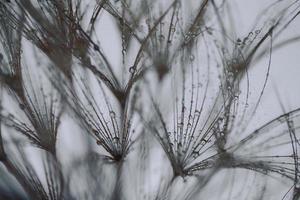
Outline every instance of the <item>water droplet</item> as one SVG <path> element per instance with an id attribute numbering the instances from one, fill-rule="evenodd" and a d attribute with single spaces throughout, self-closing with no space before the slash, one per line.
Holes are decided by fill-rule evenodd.
<path id="1" fill-rule="evenodd" d="M 116 142 L 119 142 L 119 137 L 115 136 L 117 137 L 115 137 L 112 139 Z"/>
<path id="2" fill-rule="evenodd" d="M 280 168 L 280 172 L 283 173 L 284 171 L 284 169 L 282 168 Z M 299 186 L 300 186 L 300 185 L 299 184 Z"/>
<path id="3" fill-rule="evenodd" d="M 162 33 L 160 36 L 159 34 L 159 40 L 162 41 L 166 38 L 165 37 Z"/>
<path id="4" fill-rule="evenodd" d="M 95 136 L 99 136 L 99 132 L 95 129 L 93 129 L 92 132 L 93 132 Z"/>
<path id="5" fill-rule="evenodd" d="M 100 50 L 98 45 L 94 44 L 93 48 L 95 49 L 93 50 L 99 51 Z"/>
<path id="6" fill-rule="evenodd" d="M 132 74 L 135 73 L 135 67 L 133 66 L 129 68 L 129 72 Z"/>
<path id="7" fill-rule="evenodd" d="M 146 19 L 146 21 L 145 21 L 147 25 L 150 25 L 151 21 L 150 19 Z"/>
<path id="8" fill-rule="evenodd" d="M 24 110 L 25 109 L 25 105 L 21 103 L 19 105 L 21 110 Z"/>
<path id="9" fill-rule="evenodd" d="M 194 55 L 190 55 L 189 59 L 190 57 L 190 61 L 194 61 L 195 60 L 195 56 Z"/>
<path id="10" fill-rule="evenodd" d="M 295 186 L 298 190 L 300 187 L 300 182 L 298 181 Z"/>
<path id="11" fill-rule="evenodd" d="M 8 116 L 9 119 L 12 120 L 14 119 L 14 116 L 13 115 L 9 113 Z"/>
<path id="12" fill-rule="evenodd" d="M 200 111 L 199 110 L 195 110 L 195 114 L 196 116 L 200 115 Z"/>
<path id="13" fill-rule="evenodd" d="M 144 25 L 139 25 L 138 29 L 142 32 L 144 31 Z"/>
<path id="14" fill-rule="evenodd" d="M 238 64 L 239 62 L 239 60 L 235 58 L 232 60 L 233 65 L 234 64 Z M 229 72 L 232 73 L 233 75 L 233 72 Z"/>
<path id="15" fill-rule="evenodd" d="M 226 134 L 222 131 L 221 130 L 220 134 L 223 138 L 225 135 Z"/>
<path id="16" fill-rule="evenodd" d="M 181 122 L 177 124 L 178 128 L 182 128 L 183 126 L 183 122 L 182 124 Z"/>
<path id="17" fill-rule="evenodd" d="M 200 155 L 199 151 L 193 151 L 192 153 L 194 158 L 198 157 Z"/>
<path id="18" fill-rule="evenodd" d="M 203 139 L 202 137 L 201 142 L 207 143 L 208 142 L 204 137 Z"/>
<path id="19" fill-rule="evenodd" d="M 111 118 L 115 118 L 116 115 L 114 111 L 110 111 L 110 113 L 109 113 Z"/>

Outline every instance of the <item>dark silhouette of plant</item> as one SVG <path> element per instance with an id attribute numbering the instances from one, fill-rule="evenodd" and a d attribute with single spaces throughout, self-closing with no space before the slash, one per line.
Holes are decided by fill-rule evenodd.
<path id="1" fill-rule="evenodd" d="M 300 199 L 299 149 L 300 107 L 287 108 L 275 86 L 276 99 L 282 112 L 276 117 L 260 120 L 258 114 L 262 109 L 269 113 L 263 103 L 269 84 L 274 51 L 284 48 L 299 41 L 300 35 L 286 36 L 289 28 L 297 27 L 300 4 L 298 0 L 279 0 L 273 2 L 257 16 L 254 26 L 249 28 L 246 34 L 239 30 L 234 1 L 218 0 L 185 1 L 177 0 L 156 1 L 112 0 L 82 1 L 78 0 L 0 0 L 0 82 L 1 86 L 0 117 L 0 199 L 66 200 L 73 199 L 102 199 L 115 200 L 138 199 L 169 200 L 218 199 Z"/>

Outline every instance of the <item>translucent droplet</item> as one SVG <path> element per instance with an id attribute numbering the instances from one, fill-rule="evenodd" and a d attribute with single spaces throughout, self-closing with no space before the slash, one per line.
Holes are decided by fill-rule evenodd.
<path id="1" fill-rule="evenodd" d="M 161 34 L 160 36 L 159 34 L 159 40 L 162 41 L 165 39 L 165 36 Z"/>
<path id="2" fill-rule="evenodd" d="M 212 35 L 212 30 L 211 29 L 207 29 L 207 33 L 210 35 Z"/>
<path id="3" fill-rule="evenodd" d="M 25 105 L 21 103 L 19 105 L 21 110 L 24 110 L 25 109 Z"/>
<path id="4" fill-rule="evenodd" d="M 218 121 L 220 123 L 224 122 L 223 121 L 223 118 L 219 118 Z"/>
<path id="5" fill-rule="evenodd" d="M 98 136 L 99 134 L 97 130 L 95 129 L 94 129 L 91 131 L 95 134 L 94 135 Z"/>
<path id="6" fill-rule="evenodd" d="M 300 182 L 298 181 L 295 186 L 298 190 L 300 187 Z"/>
<path id="7" fill-rule="evenodd" d="M 226 134 L 222 131 L 221 130 L 220 134 L 223 138 L 225 135 Z"/>
<path id="8" fill-rule="evenodd" d="M 192 153 L 194 157 L 198 157 L 200 155 L 198 151 L 193 151 Z"/>
<path id="9" fill-rule="evenodd" d="M 234 64 L 238 64 L 239 62 L 239 60 L 235 58 L 232 60 L 233 65 Z M 233 74 L 232 71 L 231 73 Z"/>
<path id="10" fill-rule="evenodd" d="M 177 124 L 178 128 L 182 128 L 183 127 L 183 123 L 179 123 Z"/>
<path id="11" fill-rule="evenodd" d="M 133 66 L 129 68 L 129 71 L 132 75 L 135 71 L 135 67 Z"/>
<path id="12" fill-rule="evenodd" d="M 114 118 L 116 114 L 115 113 L 114 111 L 110 111 L 110 113 L 109 113 L 111 118 Z"/>
<path id="13" fill-rule="evenodd" d="M 257 35 L 262 31 L 260 30 L 256 30 L 255 33 Z"/>
<path id="14" fill-rule="evenodd" d="M 190 55 L 189 59 L 190 57 L 190 61 L 194 61 L 195 60 L 195 56 L 194 55 Z"/>
<path id="15" fill-rule="evenodd" d="M 95 44 L 94 44 L 93 48 L 95 49 L 93 50 L 99 51 L 99 46 Z"/>
<path id="16" fill-rule="evenodd" d="M 112 139 L 117 143 L 119 142 L 119 136 L 118 138 L 117 136 Z"/>
<path id="17" fill-rule="evenodd" d="M 146 21 L 145 21 L 147 25 L 150 25 L 151 21 L 150 19 L 146 19 Z"/>
<path id="18" fill-rule="evenodd" d="M 279 170 L 282 174 L 284 171 L 284 169 L 280 168 Z M 300 185 L 299 184 L 299 186 L 300 186 Z"/>
<path id="19" fill-rule="evenodd" d="M 197 115 L 195 116 L 200 115 L 200 111 L 199 110 L 195 110 L 195 115 Z"/>
<path id="20" fill-rule="evenodd" d="M 8 116 L 9 119 L 12 120 L 14 119 L 14 116 L 13 115 L 9 113 Z"/>

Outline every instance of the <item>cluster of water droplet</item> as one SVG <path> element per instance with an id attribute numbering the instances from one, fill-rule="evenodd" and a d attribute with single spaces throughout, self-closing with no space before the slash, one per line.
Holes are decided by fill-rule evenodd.
<path id="1" fill-rule="evenodd" d="M 257 29 L 259 30 L 255 30 L 253 33 L 252 31 L 248 33 L 248 35 L 242 39 L 238 38 L 236 41 L 236 45 L 241 48 L 243 48 L 249 44 L 251 44 L 258 36 L 261 32 L 261 30 Z"/>

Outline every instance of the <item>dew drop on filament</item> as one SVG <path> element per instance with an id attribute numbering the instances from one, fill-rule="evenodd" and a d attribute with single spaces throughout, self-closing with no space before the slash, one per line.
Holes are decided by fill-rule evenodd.
<path id="1" fill-rule="evenodd" d="M 129 68 L 129 71 L 132 75 L 135 71 L 135 67 L 133 66 Z"/>
<path id="2" fill-rule="evenodd" d="M 111 118 L 115 118 L 116 115 L 114 111 L 110 111 L 110 116 Z"/>
<path id="3" fill-rule="evenodd" d="M 195 56 L 194 55 L 190 55 L 189 59 L 190 57 L 190 61 L 194 61 L 195 60 Z"/>

